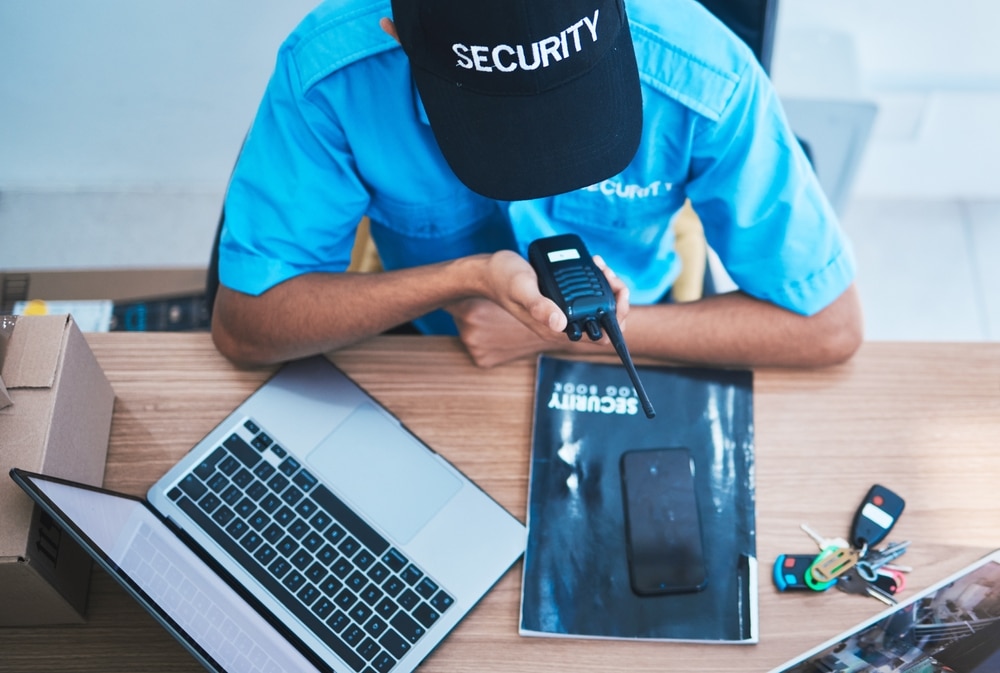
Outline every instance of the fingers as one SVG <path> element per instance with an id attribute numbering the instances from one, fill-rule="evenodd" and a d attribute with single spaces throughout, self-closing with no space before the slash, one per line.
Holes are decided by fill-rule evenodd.
<path id="1" fill-rule="evenodd" d="M 614 292 L 616 301 L 616 316 L 622 329 L 624 329 L 624 323 L 630 309 L 630 293 L 628 288 L 625 284 L 606 263 L 600 255 L 594 255 L 593 259 L 595 263 L 604 273 L 613 292 Z"/>

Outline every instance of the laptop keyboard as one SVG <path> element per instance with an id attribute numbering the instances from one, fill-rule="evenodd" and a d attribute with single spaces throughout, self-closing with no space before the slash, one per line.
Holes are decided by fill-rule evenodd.
<path id="1" fill-rule="evenodd" d="M 242 630 L 239 624 L 221 611 L 216 598 L 211 592 L 204 592 L 198 577 L 186 573 L 188 564 L 176 561 L 176 552 L 143 523 L 136 532 L 121 563 L 121 567 L 138 580 L 142 588 L 152 599 L 165 608 L 178 625 L 199 637 L 199 641 L 211 657 L 227 671 L 235 673 L 282 673 L 282 667 L 252 639 L 252 635 Z"/>
<path id="2" fill-rule="evenodd" d="M 455 601 L 447 592 L 362 519 L 267 435 L 251 418 L 241 423 L 200 463 L 167 492 L 169 497 L 357 673 L 388 672 Z"/>

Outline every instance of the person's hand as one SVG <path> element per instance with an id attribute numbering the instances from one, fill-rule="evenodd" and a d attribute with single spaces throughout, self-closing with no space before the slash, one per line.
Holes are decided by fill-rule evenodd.
<path id="1" fill-rule="evenodd" d="M 569 340 L 564 333 L 548 330 L 546 336 L 541 336 L 493 301 L 482 298 L 472 298 L 449 305 L 447 309 L 454 319 L 463 345 L 477 366 L 489 368 L 523 357 L 558 348 Z"/>
<path id="2" fill-rule="evenodd" d="M 492 255 L 487 278 L 487 297 L 466 299 L 446 307 L 455 320 L 463 344 L 478 366 L 491 367 L 514 359 L 547 351 L 569 349 L 572 344 L 565 335 L 566 317 L 556 304 L 540 293 L 534 269 L 523 258 L 513 253 L 505 251 Z M 616 297 L 617 316 L 622 328 L 629 309 L 628 289 L 599 256 L 593 260 L 604 273 Z M 605 334 L 599 342 L 587 342 L 606 346 L 610 343 Z"/>

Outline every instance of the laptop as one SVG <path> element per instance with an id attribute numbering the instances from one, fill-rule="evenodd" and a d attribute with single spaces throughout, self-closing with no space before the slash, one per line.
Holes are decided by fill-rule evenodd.
<path id="1" fill-rule="evenodd" d="M 323 671 L 377 673 L 413 671 L 518 559 L 525 547 L 525 527 L 459 471 L 423 443 L 373 398 L 323 356 L 288 362 L 149 489 L 145 500 L 14 469 L 10 476 L 210 671 Z"/>
<path id="2" fill-rule="evenodd" d="M 872 618 L 772 670 L 771 673 L 825 673 L 833 671 L 861 671 L 881 673 L 994 673 L 1000 670 L 1000 570 L 1000 550 L 996 550 L 898 604 L 888 608 Z"/>

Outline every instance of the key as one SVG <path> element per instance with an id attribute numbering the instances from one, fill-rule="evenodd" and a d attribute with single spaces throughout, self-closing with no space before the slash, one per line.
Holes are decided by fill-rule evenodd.
<path id="1" fill-rule="evenodd" d="M 875 550 L 866 555 L 856 564 L 858 574 L 864 579 L 869 582 L 875 581 L 878 570 L 904 554 L 910 543 L 909 540 L 901 543 L 896 543 L 889 545 L 881 550 Z"/>
<path id="2" fill-rule="evenodd" d="M 893 606 L 898 603 L 892 595 L 877 585 L 871 583 L 865 582 L 867 595 L 877 599 L 889 606 Z"/>
<path id="3" fill-rule="evenodd" d="M 895 525 L 905 506 L 905 501 L 899 496 L 884 486 L 875 483 L 866 495 L 854 516 L 849 537 L 852 547 L 861 548 L 866 545 L 872 548 L 884 539 Z"/>
<path id="4" fill-rule="evenodd" d="M 833 547 L 838 548 L 847 548 L 851 546 L 849 542 L 843 538 L 825 538 L 820 535 L 807 524 L 804 523 L 799 526 L 808 534 L 818 546 L 821 552 Z"/>
<path id="5" fill-rule="evenodd" d="M 836 588 L 845 593 L 860 595 L 867 595 L 867 582 L 862 579 L 857 573 L 856 568 L 848 571 L 838 577 L 835 584 Z"/>
<path id="6" fill-rule="evenodd" d="M 825 583 L 834 581 L 841 575 L 854 567 L 861 560 L 861 551 L 848 547 L 834 548 L 832 547 L 820 554 L 809 568 L 809 572 L 816 581 Z"/>

